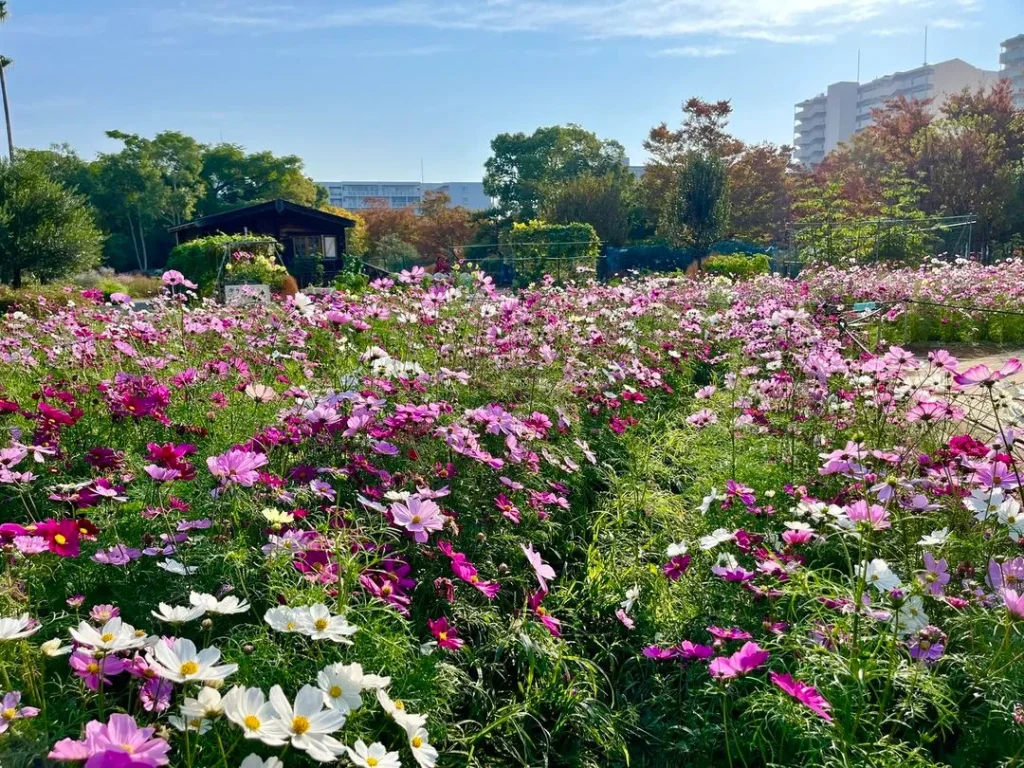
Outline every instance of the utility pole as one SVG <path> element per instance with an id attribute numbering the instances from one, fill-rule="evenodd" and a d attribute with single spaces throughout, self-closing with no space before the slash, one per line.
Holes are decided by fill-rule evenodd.
<path id="1" fill-rule="evenodd" d="M 5 69 L 13 61 L 0 55 L 0 95 L 2 95 L 2 101 L 6 125 L 9 155 L 11 161 L 13 162 L 14 158 L 14 150 L 13 135 L 8 97 L 6 84 Z"/>

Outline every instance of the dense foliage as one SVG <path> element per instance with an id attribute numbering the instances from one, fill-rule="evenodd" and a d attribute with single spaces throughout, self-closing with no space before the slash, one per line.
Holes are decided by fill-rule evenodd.
<path id="1" fill-rule="evenodd" d="M 243 279 L 249 277 L 254 282 L 264 282 L 277 285 L 283 276 L 278 275 L 271 279 L 264 273 L 272 265 L 278 263 L 277 254 L 280 247 L 275 238 L 263 236 L 222 234 L 197 238 L 178 245 L 172 250 L 168 259 L 168 268 L 180 272 L 186 279 L 196 284 L 201 295 L 211 295 L 219 277 L 223 280 L 232 277 Z M 241 264 L 235 266 L 235 253 L 243 253 L 261 258 L 252 270 L 248 270 Z"/>
<path id="2" fill-rule="evenodd" d="M 859 291 L 864 275 L 833 270 L 809 281 L 647 279 L 608 286 L 585 283 L 500 294 L 482 274 L 419 283 L 408 271 L 397 285 L 379 280 L 363 295 L 298 296 L 259 312 L 200 301 L 177 272 L 164 275 L 168 293 L 144 312 L 92 290 L 38 313 L 4 316 L 0 412 L 9 442 L 0 450 L 0 540 L 5 556 L 0 595 L 0 747 L 5 765 L 30 766 L 40 756 L 95 765 L 237 766 L 248 753 L 285 756 L 290 766 L 349 757 L 356 765 L 648 765 L 984 765 L 1005 761 L 1024 749 L 1020 710 L 1024 689 L 1017 427 L 1024 413 L 1009 377 L 1021 369 L 961 365 L 944 351 L 922 358 L 884 343 L 869 355 L 850 341 L 822 296 Z M 976 280 L 975 266 L 920 274 L 921 291 Z"/>
<path id="3" fill-rule="evenodd" d="M 49 281 L 98 265 L 103 239 L 81 197 L 48 178 L 34 166 L 21 160 L 0 160 L 0 281 L 19 289 L 26 275 L 41 281 Z"/>
<path id="4" fill-rule="evenodd" d="M 540 280 L 548 272 L 560 279 L 573 279 L 582 270 L 593 272 L 600 249 L 600 241 L 592 226 L 583 223 L 563 224 L 552 224 L 539 220 L 534 220 L 527 223 L 515 223 L 503 239 L 503 261 L 513 267 L 516 282 L 523 285 Z"/>

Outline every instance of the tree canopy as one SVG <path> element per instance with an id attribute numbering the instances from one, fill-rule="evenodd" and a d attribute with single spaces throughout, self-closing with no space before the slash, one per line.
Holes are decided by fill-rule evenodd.
<path id="1" fill-rule="evenodd" d="M 93 222 L 91 210 L 84 199 L 50 178 L 36 165 L 20 158 L 14 161 L 0 160 L 0 281 L 9 283 L 16 288 L 21 286 L 24 276 L 28 274 L 42 281 L 48 281 L 99 265 L 103 237 Z"/>

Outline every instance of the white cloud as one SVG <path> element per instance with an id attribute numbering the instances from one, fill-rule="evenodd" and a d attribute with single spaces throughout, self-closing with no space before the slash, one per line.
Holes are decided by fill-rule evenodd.
<path id="1" fill-rule="evenodd" d="M 889 27 L 885 28 L 877 28 L 870 30 L 869 34 L 878 37 L 889 37 L 902 36 L 910 33 L 912 30 L 906 27 Z"/>
<path id="2" fill-rule="evenodd" d="M 700 58 L 712 58 L 730 55 L 734 53 L 733 49 L 722 46 L 710 45 L 695 45 L 691 46 L 686 46 L 669 48 L 658 50 L 650 55 L 654 57 L 677 57 Z"/>
<path id="3" fill-rule="evenodd" d="M 241 30 L 278 34 L 288 30 L 297 31 L 364 26 L 399 26 L 503 32 L 540 31 L 590 39 L 634 37 L 656 39 L 682 38 L 698 35 L 797 44 L 830 42 L 840 30 L 869 21 L 883 29 L 905 11 L 927 5 L 930 12 L 961 11 L 975 0 L 352 0 L 343 11 L 281 11 L 281 7 L 229 0 L 212 6 L 193 0 L 193 7 L 167 15 L 168 22 L 186 22 L 233 32 Z"/>
<path id="4" fill-rule="evenodd" d="M 949 18 L 938 18 L 928 22 L 929 26 L 940 29 L 958 29 L 963 28 L 967 25 L 965 22 L 957 19 Z"/>

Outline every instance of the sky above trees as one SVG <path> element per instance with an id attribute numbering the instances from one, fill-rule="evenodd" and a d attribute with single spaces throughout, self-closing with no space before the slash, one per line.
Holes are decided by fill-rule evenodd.
<path id="1" fill-rule="evenodd" d="M 644 161 L 643 142 L 651 125 L 678 116 L 679 104 L 687 95 L 733 100 L 732 132 L 745 141 L 791 141 L 793 104 L 822 90 L 831 81 L 856 78 L 857 50 L 862 52 L 862 80 L 922 63 L 924 24 L 929 23 L 929 60 L 960 57 L 977 66 L 996 69 L 999 40 L 1024 31 L 1024 9 L 1018 0 L 714 0 L 629 0 L 491 0 L 350 0 L 342 4 L 328 0 L 153 0 L 144 4 L 129 0 L 12 0 L 10 21 L 0 32 L 0 51 L 16 60 L 9 73 L 16 144 L 35 147 L 68 141 L 86 156 L 114 148 L 103 133 L 112 128 L 147 135 L 173 128 L 208 142 L 227 141 L 305 158 L 307 171 L 317 178 L 418 178 L 422 161 L 427 180 L 480 179 L 491 139 L 499 133 L 574 122 L 622 144 L 635 165 Z"/>

